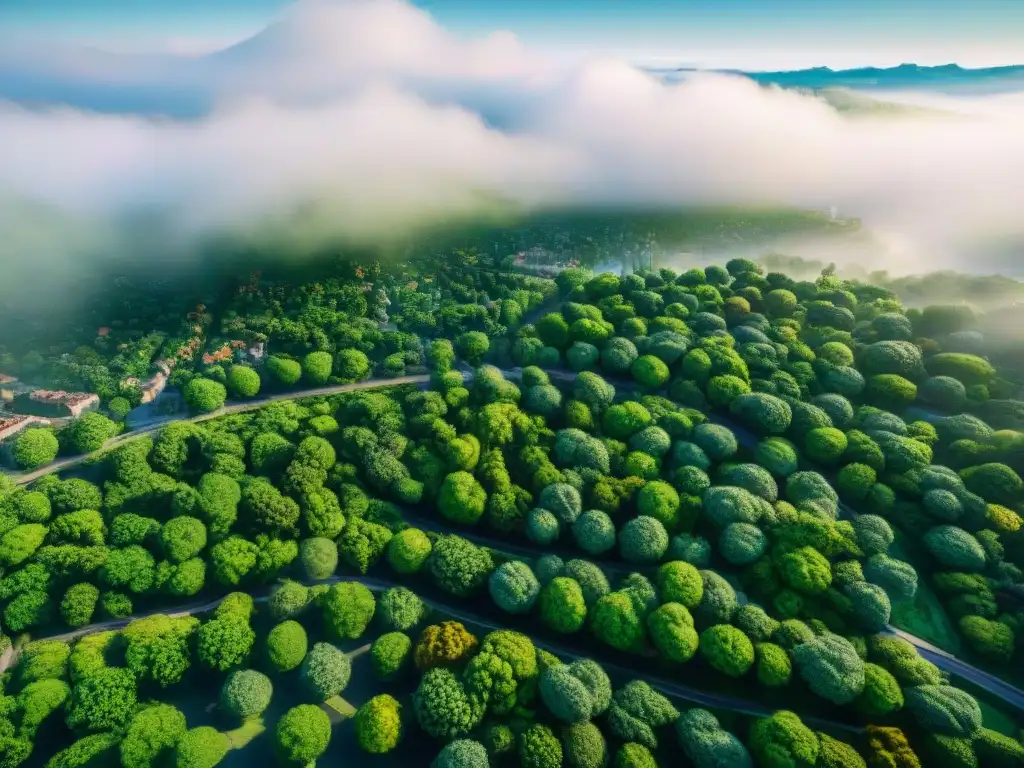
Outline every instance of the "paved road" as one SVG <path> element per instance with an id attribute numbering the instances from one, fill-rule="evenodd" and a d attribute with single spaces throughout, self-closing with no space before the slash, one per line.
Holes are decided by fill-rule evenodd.
<path id="1" fill-rule="evenodd" d="M 601 664 L 612 675 L 643 680 L 663 694 L 685 700 L 699 706 L 732 711 L 757 717 L 768 716 L 777 709 L 740 698 L 705 692 L 677 682 L 635 671 L 614 663 L 608 663 L 602 660 Z M 204 613 L 213 610 L 222 602 L 223 597 L 187 605 L 172 612 L 158 611 L 127 618 L 96 623 L 68 632 L 40 637 L 35 640 L 51 639 L 69 642 L 89 634 L 122 629 L 135 620 L 154 615 L 181 617 Z M 508 629 L 486 617 L 428 598 L 423 598 L 424 602 L 433 609 L 463 622 L 477 625 L 488 631 Z M 397 585 L 387 580 L 370 577 L 343 577 L 333 576 L 326 580 L 305 582 L 306 585 L 357 581 L 377 593 Z M 561 644 L 534 638 L 534 644 L 564 660 L 572 660 L 590 657 Z M 853 732 L 861 732 L 861 727 L 808 715 L 802 719 L 815 728 L 833 728 Z M 13 650 L 0 656 L 0 675 L 16 662 L 18 652 Z M 261 603 L 269 600 L 272 587 L 265 587 L 252 592 L 255 602 Z"/>
<path id="2" fill-rule="evenodd" d="M 964 679 L 1024 712 L 1024 692 L 995 676 L 963 661 L 951 654 L 909 633 L 889 625 L 884 632 L 902 638 L 914 645 L 922 656 L 950 675 Z M 749 449 L 755 448 L 760 439 L 754 432 L 730 419 L 710 412 L 707 420 L 726 427 L 733 431 L 740 445 Z M 606 376 L 615 386 L 617 390 L 637 391 L 641 388 L 634 382 L 620 378 Z M 563 369 L 546 369 L 551 378 L 570 383 L 577 374 Z M 842 517 L 853 519 L 861 514 L 847 503 L 840 502 L 839 508 Z M 511 377 L 520 375 L 522 369 L 511 369 L 505 373 Z M 940 414 L 928 413 L 929 416 L 940 417 Z M 805 462 L 813 468 L 813 464 Z"/>
<path id="3" fill-rule="evenodd" d="M 336 394 L 364 389 L 412 384 L 423 385 L 429 383 L 429 374 L 382 379 L 373 379 L 347 384 L 280 393 L 226 406 L 216 411 L 194 416 L 176 416 L 150 423 L 143 428 L 126 432 L 112 438 L 99 450 L 88 454 L 65 458 L 29 472 L 8 473 L 17 485 L 25 485 L 45 475 L 61 471 L 80 464 L 93 457 L 131 441 L 156 432 L 169 424 L 180 421 L 198 423 L 228 415 L 256 410 L 275 402 Z"/>
<path id="4" fill-rule="evenodd" d="M 64 459 L 31 472 L 11 475 L 17 485 L 25 485 L 44 475 L 64 470 L 82 463 L 91 457 L 130 441 L 159 430 L 168 424 L 178 421 L 197 423 L 227 415 L 255 410 L 275 402 L 336 394 L 364 389 L 412 384 L 424 385 L 430 382 L 428 374 L 384 379 L 372 379 L 350 384 L 280 393 L 270 396 L 231 405 L 217 411 L 192 417 L 177 417 L 114 437 L 100 450 L 90 454 Z M 930 660 L 945 671 L 965 678 L 991 693 L 1024 710 L 1024 693 L 989 674 L 963 662 L 916 637 L 890 626 L 887 631 L 902 637 L 918 647 L 922 654 L 930 654 Z M 455 529 L 448 529 L 442 524 L 416 516 L 419 522 L 428 529 L 448 533 L 456 533 L 479 544 L 524 557 L 536 557 L 538 553 L 528 548 L 493 541 L 478 535 Z M 727 427 L 733 431 L 741 445 L 752 448 L 758 443 L 758 437 L 749 429 L 711 413 L 709 420 Z M 550 377 L 565 382 L 571 382 L 577 374 L 565 369 L 546 369 Z M 635 391 L 641 388 L 633 382 L 608 376 L 618 389 Z M 522 368 L 503 369 L 503 374 L 510 378 L 520 378 Z M 841 503 L 842 512 L 854 517 L 857 513 L 846 505 Z M 606 570 L 629 570 L 601 563 Z M 66 635 L 70 639 L 85 633 L 77 631 Z M 183 610 L 202 613 L 201 607 Z M 115 622 L 108 622 L 110 629 L 118 628 Z M 93 628 L 89 632 L 104 630 Z M 0 666 L 5 661 L 0 656 Z"/>

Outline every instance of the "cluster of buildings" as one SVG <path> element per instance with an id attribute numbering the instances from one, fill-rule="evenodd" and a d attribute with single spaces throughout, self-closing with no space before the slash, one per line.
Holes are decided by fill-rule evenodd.
<path id="1" fill-rule="evenodd" d="M 46 406 L 50 406 L 61 416 L 80 417 L 83 413 L 98 408 L 100 404 L 100 398 L 98 394 L 82 392 L 69 392 L 62 390 L 40 390 L 31 391 L 27 396 L 28 400 Z"/>

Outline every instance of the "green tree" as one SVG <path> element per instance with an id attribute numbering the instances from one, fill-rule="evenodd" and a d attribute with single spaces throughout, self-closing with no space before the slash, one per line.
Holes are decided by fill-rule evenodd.
<path id="1" fill-rule="evenodd" d="M 332 585 L 323 597 L 321 603 L 323 610 L 325 625 L 334 636 L 342 640 L 357 639 L 362 636 L 374 615 L 376 605 L 372 592 L 364 585 L 354 582 L 343 582 Z"/>
<path id="2" fill-rule="evenodd" d="M 755 659 L 754 647 L 749 638 L 740 630 L 730 625 L 720 624 L 708 628 L 701 633 L 699 647 L 701 653 L 715 669 L 731 677 L 740 677 L 750 669 Z"/>
<path id="3" fill-rule="evenodd" d="M 271 629 L 267 636 L 266 643 L 266 651 L 267 659 L 272 669 L 278 672 L 286 672 L 296 668 L 302 662 L 306 655 L 308 644 L 306 633 L 302 625 L 293 620 L 288 620 L 277 625 Z"/>
<path id="4" fill-rule="evenodd" d="M 270 705 L 273 689 L 272 683 L 267 676 L 255 670 L 248 669 L 232 672 L 225 682 L 220 695 L 220 708 L 240 721 L 259 716 Z"/>
<path id="5" fill-rule="evenodd" d="M 320 707 L 305 704 L 294 707 L 286 712 L 278 722 L 275 731 L 275 747 L 280 759 L 287 764 L 309 765 L 326 751 L 331 737 L 331 723 L 329 717 Z"/>
<path id="6" fill-rule="evenodd" d="M 587 614 L 587 606 L 579 583 L 571 578 L 560 576 L 553 579 L 543 587 L 540 593 L 540 617 L 545 626 L 557 632 L 569 634 L 577 632 L 583 627 Z"/>
<path id="7" fill-rule="evenodd" d="M 351 662 L 348 656 L 334 645 L 321 642 L 315 644 L 303 660 L 300 673 L 303 684 L 314 701 L 321 702 L 341 693 L 348 684 L 351 674 Z"/>
<path id="8" fill-rule="evenodd" d="M 201 726 L 187 731 L 179 740 L 176 747 L 176 768 L 213 768 L 221 762 L 227 754 L 230 748 L 230 741 L 226 735 L 209 726 Z"/>
<path id="9" fill-rule="evenodd" d="M 303 359 L 301 364 L 302 376 L 306 382 L 313 386 L 321 386 L 327 383 L 331 375 L 334 363 L 330 353 L 322 351 L 315 351 L 307 354 Z"/>
<path id="10" fill-rule="evenodd" d="M 104 443 L 119 432 L 116 424 L 104 415 L 95 412 L 87 413 L 71 422 L 61 433 L 61 437 L 71 453 L 78 454 L 90 453 L 103 447 Z"/>
<path id="11" fill-rule="evenodd" d="M 266 366 L 268 372 L 278 384 L 284 387 L 291 387 L 298 383 L 301 377 L 303 372 L 301 364 L 297 361 L 273 355 L 268 358 Z"/>
<path id="12" fill-rule="evenodd" d="M 371 754 L 384 754 L 394 749 L 398 744 L 402 735 L 402 723 L 401 706 L 395 698 L 387 694 L 380 694 L 370 699 L 357 710 L 355 717 L 356 740 L 362 750 Z"/>
<path id="13" fill-rule="evenodd" d="M 20 469 L 32 470 L 50 463 L 55 460 L 59 449 L 59 442 L 51 430 L 43 428 L 30 428 L 25 430 L 14 440 L 12 448 L 12 455 L 15 462 Z"/>
<path id="14" fill-rule="evenodd" d="M 223 384 L 209 379 L 201 378 L 195 378 L 185 388 L 184 396 L 186 402 L 191 409 L 200 413 L 206 413 L 217 410 L 223 407 L 227 396 L 227 391 Z"/>
<path id="15" fill-rule="evenodd" d="M 249 366 L 233 365 L 228 369 L 226 383 L 228 391 L 236 397 L 243 398 L 255 397 L 259 392 L 261 383 L 258 373 Z"/>
<path id="16" fill-rule="evenodd" d="M 131 673 L 126 669 L 108 668 L 101 670 L 79 682 L 74 686 L 68 708 L 67 717 L 68 726 L 74 730 L 84 732 L 94 731 L 121 730 L 127 726 L 134 712 L 136 701 L 136 683 Z"/>
<path id="17" fill-rule="evenodd" d="M 143 708 L 134 716 L 120 745 L 121 763 L 126 768 L 146 768 L 155 765 L 172 754 L 176 743 L 184 734 L 187 728 L 185 716 L 170 704 L 158 703 Z"/>
<path id="18" fill-rule="evenodd" d="M 444 517 L 451 521 L 463 524 L 475 524 L 483 514 L 487 498 L 485 490 L 469 472 L 460 471 L 449 474 L 445 479 L 441 487 L 438 498 L 438 507 Z"/>

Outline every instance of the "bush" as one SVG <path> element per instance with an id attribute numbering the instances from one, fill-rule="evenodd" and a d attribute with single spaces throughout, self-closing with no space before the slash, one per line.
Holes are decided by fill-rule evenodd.
<path id="1" fill-rule="evenodd" d="M 783 687 L 789 684 L 792 673 L 792 665 L 789 656 L 783 648 L 770 642 L 758 642 L 755 647 L 756 672 L 759 683 L 768 687 Z"/>
<path id="2" fill-rule="evenodd" d="M 226 734 L 220 732 L 210 726 L 201 726 L 187 731 L 177 742 L 175 760 L 177 768 L 213 768 L 223 760 L 232 745 Z"/>
<path id="3" fill-rule="evenodd" d="M 388 588 L 381 596 L 377 606 L 377 614 L 386 629 L 404 632 L 414 629 L 425 617 L 428 609 L 421 599 L 410 589 L 400 586 Z"/>
<path id="4" fill-rule="evenodd" d="M 689 661 L 697 651 L 699 639 L 690 612 L 680 603 L 665 602 L 647 616 L 647 626 L 652 642 L 662 656 L 671 661 L 683 663 Z"/>
<path id="5" fill-rule="evenodd" d="M 209 379 L 195 378 L 185 387 L 184 398 L 190 409 L 202 413 L 212 412 L 223 407 L 227 396 L 226 388 L 218 382 Z"/>
<path id="6" fill-rule="evenodd" d="M 147 706 L 139 711 L 132 720 L 120 745 L 121 763 L 126 768 L 133 768 L 153 765 L 162 757 L 166 758 L 187 729 L 185 716 L 173 706 L 161 703 Z"/>
<path id="7" fill-rule="evenodd" d="M 1015 648 L 1015 633 L 1010 627 L 1003 623 L 975 615 L 969 615 L 961 617 L 958 624 L 962 634 L 973 651 L 983 657 L 999 663 L 1008 663 L 1012 658 Z"/>
<path id="8" fill-rule="evenodd" d="M 394 749 L 398 744 L 402 735 L 402 723 L 401 706 L 395 698 L 387 694 L 380 694 L 373 697 L 358 709 L 355 716 L 356 740 L 361 749 L 370 754 L 384 754 Z"/>
<path id="9" fill-rule="evenodd" d="M 814 693 L 837 704 L 849 703 L 859 696 L 865 687 L 865 677 L 864 664 L 849 641 L 837 635 L 827 634 L 810 639 L 795 646 L 792 650 L 794 662 L 802 677 Z"/>
<path id="10" fill-rule="evenodd" d="M 118 668 L 104 668 L 78 682 L 73 689 L 67 712 L 67 724 L 72 729 L 84 732 L 125 729 L 134 713 L 136 701 L 136 681 L 129 670 Z"/>
<path id="11" fill-rule="evenodd" d="M 597 600 L 593 607 L 590 626 L 595 636 L 603 642 L 618 650 L 627 651 L 635 651 L 643 641 L 645 634 L 644 619 L 638 611 L 636 603 L 627 592 L 621 590 L 606 594 Z"/>
<path id="12" fill-rule="evenodd" d="M 879 407 L 895 410 L 900 410 L 913 403 L 917 396 L 917 388 L 915 384 L 902 376 L 891 374 L 882 374 L 871 377 L 867 382 L 866 393 L 868 400 Z"/>
<path id="13" fill-rule="evenodd" d="M 630 563 L 656 563 L 663 557 L 668 548 L 669 538 L 663 524 L 654 518 L 641 515 L 631 520 L 624 525 L 619 535 L 619 548 L 621 556 Z"/>
<path id="14" fill-rule="evenodd" d="M 277 753 L 281 760 L 287 764 L 296 764 L 305 765 L 313 762 L 326 751 L 331 737 L 331 725 L 329 717 L 320 707 L 306 704 L 294 707 L 286 712 L 278 722 L 275 731 L 275 745 Z"/>
<path id="15" fill-rule="evenodd" d="M 303 359 L 301 365 L 302 375 L 306 382 L 314 386 L 321 386 L 327 383 L 331 375 L 334 364 L 332 357 L 328 352 L 320 351 L 315 351 L 307 354 Z"/>
<path id="16" fill-rule="evenodd" d="M 902 708 L 904 704 L 903 692 L 894 676 L 882 667 L 868 662 L 865 666 L 865 687 L 857 702 L 858 707 L 867 715 L 872 718 L 883 717 Z"/>
<path id="17" fill-rule="evenodd" d="M 847 448 L 847 437 L 841 430 L 831 427 L 811 429 L 805 436 L 805 447 L 808 457 L 813 461 L 824 464 L 832 464 L 838 462 L 843 455 Z"/>
<path id="18" fill-rule="evenodd" d="M 908 341 L 880 341 L 866 347 L 863 354 L 862 365 L 865 373 L 870 376 L 884 374 L 890 374 L 904 377 L 911 380 L 923 378 L 924 368 L 920 349 Z"/>
<path id="19" fill-rule="evenodd" d="M 483 702 L 469 697 L 463 684 L 450 670 L 439 667 L 430 669 L 423 675 L 413 697 L 413 706 L 419 726 L 430 736 L 440 739 L 454 739 L 468 734 L 482 719 L 484 712 Z"/>
<path id="20" fill-rule="evenodd" d="M 582 501 L 578 490 L 567 483 L 553 483 L 545 487 L 541 492 L 538 499 L 538 506 L 554 514 L 562 524 L 571 525 L 581 513 L 582 507 Z"/>
<path id="21" fill-rule="evenodd" d="M 984 549 L 975 537 L 961 528 L 949 525 L 934 526 L 924 534 L 923 541 L 927 549 L 942 565 L 955 570 L 978 571 L 983 570 L 986 564 L 986 557 Z"/>
<path id="22" fill-rule="evenodd" d="M 569 634 L 579 631 L 585 622 L 587 611 L 587 606 L 579 583 L 574 579 L 562 576 L 553 579 L 542 588 L 540 595 L 540 617 L 543 624 L 554 631 Z"/>
<path id="23" fill-rule="evenodd" d="M 405 668 L 412 649 L 412 641 L 407 635 L 401 632 L 389 632 L 377 638 L 371 646 L 371 658 L 372 666 L 375 676 L 379 679 L 387 681 L 397 677 Z"/>
<path id="24" fill-rule="evenodd" d="M 290 620 L 281 623 L 272 628 L 268 634 L 266 642 L 267 657 L 271 666 L 275 671 L 284 672 L 297 668 L 305 657 L 307 650 L 307 640 L 306 633 L 302 625 L 295 621 Z"/>
<path id="25" fill-rule="evenodd" d="M 247 720 L 262 714 L 270 704 L 270 697 L 273 693 L 273 686 L 267 676 L 255 670 L 240 670 L 230 674 L 220 692 L 220 709 L 241 720 Z"/>
<path id="26" fill-rule="evenodd" d="M 558 523 L 558 518 L 546 509 L 530 509 L 526 517 L 526 538 L 543 547 L 553 544 L 558 537 L 560 527 Z"/>
<path id="27" fill-rule="evenodd" d="M 617 439 L 624 440 L 651 424 L 652 418 L 650 412 L 639 403 L 632 401 L 628 401 L 620 404 L 610 405 L 604 413 L 602 423 L 605 433 L 610 437 Z"/>
<path id="28" fill-rule="evenodd" d="M 226 382 L 227 388 L 235 397 L 244 398 L 255 397 L 259 392 L 261 383 L 258 373 L 249 366 L 233 365 L 228 369 Z"/>
<path id="29" fill-rule="evenodd" d="M 27 524 L 15 526 L 6 532 L 0 540 L 0 563 L 7 566 L 14 566 L 21 563 L 33 555 L 43 542 L 47 534 L 47 528 L 39 524 Z"/>
<path id="30" fill-rule="evenodd" d="M 984 498 L 989 502 L 1009 507 L 1015 507 L 1024 493 L 1024 482 L 1017 473 L 1005 464 L 997 463 L 989 463 L 967 468 L 960 473 L 968 489 Z"/>
<path id="31" fill-rule="evenodd" d="M 508 613 L 517 614 L 530 612 L 540 592 L 540 584 L 529 565 L 520 561 L 513 560 L 502 564 L 490 574 L 488 584 L 490 595 L 497 606 Z"/>
<path id="32" fill-rule="evenodd" d="M 588 510 L 581 515 L 572 526 L 573 537 L 579 547 L 591 555 L 600 555 L 614 548 L 616 541 L 616 531 L 615 526 L 608 514 L 598 510 Z"/>
<path id="33" fill-rule="evenodd" d="M 945 352 L 933 356 L 927 361 L 928 372 L 933 376 L 944 376 L 954 378 L 966 386 L 990 384 L 996 376 L 996 371 L 989 362 L 977 356 L 968 354 Z"/>
<path id="34" fill-rule="evenodd" d="M 702 569 L 700 573 L 703 584 L 703 595 L 700 603 L 694 610 L 694 617 L 698 625 L 706 627 L 717 624 L 729 623 L 737 608 L 737 601 L 736 594 L 731 585 L 716 572 Z"/>
<path id="35" fill-rule="evenodd" d="M 844 591 L 850 601 L 852 614 L 860 626 L 868 632 L 880 632 L 888 625 L 891 611 L 891 607 L 889 599 L 883 588 L 867 582 L 856 582 L 847 586 Z"/>
<path id="36" fill-rule="evenodd" d="M 630 369 L 634 379 L 641 385 L 650 389 L 659 389 L 667 383 L 670 375 L 668 366 L 660 359 L 653 355 L 644 355 L 637 358 L 632 364 Z"/>
<path id="37" fill-rule="evenodd" d="M 980 764 L 997 768 L 1010 768 L 1021 764 L 1024 760 L 1024 747 L 1015 739 L 987 728 L 982 728 L 975 736 L 974 745 Z"/>
<path id="38" fill-rule="evenodd" d="M 87 413 L 71 422 L 61 433 L 61 437 L 66 443 L 68 448 L 72 453 L 81 454 L 94 452 L 102 448 L 106 441 L 118 433 L 118 428 L 116 424 L 104 415 L 93 412 Z M 188 388 L 186 388 L 186 401 L 188 398 Z"/>
<path id="39" fill-rule="evenodd" d="M 493 568 L 493 561 L 488 551 L 458 536 L 448 535 L 439 538 L 435 544 L 429 562 L 430 570 L 435 582 L 440 588 L 457 597 L 467 597 L 478 591 L 482 587 Z"/>
<path id="40" fill-rule="evenodd" d="M 966 389 L 963 383 L 950 376 L 932 376 L 918 389 L 918 397 L 927 404 L 948 412 L 957 413 L 961 411 L 965 405 L 967 400 Z"/>
<path id="41" fill-rule="evenodd" d="M 196 556 L 205 548 L 207 541 L 207 533 L 206 526 L 199 520 L 193 517 L 179 516 L 168 521 L 161 530 L 160 539 L 165 553 L 170 561 L 177 563 L 181 563 Z"/>
<path id="42" fill-rule="evenodd" d="M 600 673 L 602 677 L 597 682 L 601 691 L 593 691 L 595 681 L 591 681 L 586 674 L 582 675 L 577 673 L 579 667 L 563 664 L 558 664 L 544 670 L 540 677 L 539 689 L 541 700 L 556 719 L 569 724 L 584 723 L 600 713 L 609 704 L 594 696 L 610 686 L 604 673 Z M 589 666 L 584 669 L 588 671 L 594 668 Z"/>
<path id="43" fill-rule="evenodd" d="M 63 620 L 69 627 L 82 627 L 89 624 L 94 613 L 99 597 L 99 590 L 94 585 L 87 583 L 79 583 L 68 588 L 61 603 L 60 609 Z"/>
<path id="44" fill-rule="evenodd" d="M 766 718 L 758 719 L 752 728 L 749 743 L 750 749 L 759 765 L 768 768 L 814 768 L 818 761 L 819 745 L 817 736 L 792 712 L 781 710 Z"/>
<path id="45" fill-rule="evenodd" d="M 830 586 L 832 577 L 830 564 L 822 554 L 812 547 L 805 546 L 785 553 L 779 557 L 777 564 L 780 576 L 787 585 L 798 592 L 809 594 L 818 594 L 824 592 Z"/>
<path id="46" fill-rule="evenodd" d="M 759 559 L 765 552 L 767 545 L 767 539 L 760 529 L 754 525 L 747 523 L 732 523 L 725 528 L 719 538 L 719 550 L 723 558 L 732 565 L 741 566 L 750 564 Z"/>
<path id="47" fill-rule="evenodd" d="M 302 661 L 300 676 L 305 687 L 315 701 L 320 702 L 342 692 L 349 682 L 351 671 L 351 663 L 349 657 L 333 645 L 321 642 L 315 644 Z M 376 663 L 376 653 L 373 657 Z"/>
<path id="48" fill-rule="evenodd" d="M 907 706 L 921 727 L 928 731 L 954 736 L 973 737 L 982 726 L 982 715 L 977 701 L 969 694 L 959 689 L 946 685 L 920 685 L 905 689 L 904 693 Z"/>
<path id="49" fill-rule="evenodd" d="M 602 368 L 610 374 L 623 374 L 630 369 L 639 356 L 636 346 L 628 339 L 621 337 L 613 337 L 603 347 L 600 354 Z"/>
<path id="50" fill-rule="evenodd" d="M 754 663 L 754 648 L 748 637 L 740 630 L 728 624 L 719 624 L 710 627 L 701 633 L 699 646 L 701 653 L 716 670 L 731 677 L 739 677 L 746 673 Z"/>
<path id="51" fill-rule="evenodd" d="M 322 599 L 325 626 L 333 635 L 342 640 L 358 639 L 365 631 L 374 614 L 376 606 L 372 592 L 364 585 L 354 582 L 341 582 L 331 586 Z"/>
<path id="52" fill-rule="evenodd" d="M 325 580 L 334 574 L 338 563 L 338 552 L 337 545 L 328 538 L 314 537 L 301 541 L 299 560 L 306 578 L 313 581 Z"/>
<path id="53" fill-rule="evenodd" d="M 460 471 L 449 474 L 445 479 L 438 494 L 438 508 L 445 518 L 454 522 L 462 524 L 473 524 L 477 522 L 484 512 L 487 496 L 483 488 L 469 472 Z"/>
<path id="54" fill-rule="evenodd" d="M 418 572 L 428 560 L 432 551 L 432 546 L 430 540 L 424 532 L 415 528 L 408 528 L 395 534 L 389 542 L 387 549 L 387 557 L 389 565 L 399 574 L 410 574 Z"/>
<path id="55" fill-rule="evenodd" d="M 876 483 L 877 478 L 876 471 L 868 465 L 859 463 L 850 463 L 839 470 L 836 481 L 836 488 L 841 496 L 856 502 L 864 501 Z"/>
<path id="56" fill-rule="evenodd" d="M 697 768 L 717 768 L 721 766 L 740 768 L 751 768 L 753 762 L 745 746 L 732 734 L 721 728 L 718 720 L 710 711 L 695 708 L 683 713 L 675 722 L 675 731 L 686 755 Z"/>
<path id="57" fill-rule="evenodd" d="M 26 470 L 32 470 L 55 461 L 59 448 L 59 443 L 57 438 L 51 430 L 43 428 L 28 428 L 15 438 L 12 447 L 12 457 L 19 468 Z"/>
<path id="58" fill-rule="evenodd" d="M 794 445 L 788 440 L 778 437 L 770 437 L 761 441 L 758 445 L 755 452 L 755 461 L 776 476 L 787 477 L 798 470 L 799 456 Z"/>
<path id="59" fill-rule="evenodd" d="M 748 394 L 742 394 L 731 400 L 730 407 L 730 412 L 750 428 L 762 434 L 781 434 L 789 428 L 793 417 L 792 409 L 785 401 L 773 395 L 760 392 L 756 392 Z"/>

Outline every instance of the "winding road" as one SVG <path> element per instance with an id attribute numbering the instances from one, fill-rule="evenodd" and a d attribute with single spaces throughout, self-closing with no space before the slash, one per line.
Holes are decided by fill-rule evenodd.
<path id="1" fill-rule="evenodd" d="M 629 669 L 621 665 L 598 658 L 599 663 L 613 676 L 642 680 L 665 695 L 689 702 L 697 706 L 730 711 L 755 717 L 770 716 L 777 708 L 735 697 L 702 691 L 680 683 Z M 33 640 L 55 640 L 69 642 L 87 635 L 122 629 L 132 622 L 149 616 L 164 615 L 174 618 L 196 615 L 211 611 L 223 601 L 223 597 L 187 605 L 174 611 L 157 611 L 126 618 L 92 624 L 69 632 L 44 636 Z M 477 625 L 489 632 L 510 627 L 498 624 L 486 617 L 428 598 L 420 598 L 432 609 L 465 623 Z M 333 576 L 326 580 L 302 582 L 307 585 L 358 582 L 377 593 L 399 584 L 387 580 L 370 577 L 343 577 Z M 557 643 L 532 637 L 535 646 L 555 655 L 564 661 L 593 657 Z M 813 716 L 801 717 L 808 724 L 816 728 L 837 729 L 855 733 L 863 731 L 862 727 Z M 17 661 L 18 651 L 11 649 L 0 657 L 0 675 L 5 672 Z M 251 592 L 256 603 L 269 601 L 272 586 Z"/>
<path id="2" fill-rule="evenodd" d="M 89 459 L 127 443 L 158 431 L 169 424 L 177 422 L 199 423 L 228 415 L 256 410 L 276 402 L 337 394 L 366 389 L 414 384 L 422 386 L 429 383 L 429 375 L 424 374 L 383 379 L 369 379 L 355 383 L 279 393 L 229 405 L 214 411 L 194 416 L 176 416 L 153 422 L 142 428 L 123 433 L 108 440 L 103 447 L 92 453 L 69 457 L 28 472 L 6 473 L 18 485 L 26 485 L 45 475 L 65 470 L 83 463 Z"/>
<path id="3" fill-rule="evenodd" d="M 19 485 L 26 485 L 42 476 L 71 468 L 118 446 L 157 431 L 171 423 L 182 421 L 198 423 L 231 414 L 256 410 L 275 402 L 336 394 L 367 389 L 414 384 L 421 386 L 428 384 L 430 377 L 426 374 L 383 379 L 370 379 L 356 383 L 280 393 L 231 405 L 210 413 L 172 418 L 112 438 L 98 451 L 61 460 L 29 472 L 8 475 Z M 1024 692 L 993 675 L 969 664 L 913 635 L 889 626 L 885 632 L 902 638 L 915 645 L 921 655 L 949 674 L 966 680 L 1024 712 Z M 536 558 L 537 553 L 529 548 L 503 543 L 497 548 L 494 541 L 472 533 L 444 526 L 415 514 L 417 521 L 427 529 L 447 533 L 455 533 L 480 545 L 522 557 Z M 734 432 L 740 445 L 750 448 L 755 447 L 759 439 L 752 431 L 732 421 L 709 413 L 709 421 L 725 426 Z M 545 370 L 551 378 L 569 383 L 577 376 L 573 371 L 552 368 Z M 608 376 L 618 390 L 636 391 L 641 388 L 632 381 Z M 501 371 L 509 378 L 521 378 L 522 368 L 514 368 Z M 840 507 L 844 515 L 852 517 L 859 513 L 841 502 Z M 182 609 L 185 615 L 189 612 L 202 612 L 199 607 Z M 616 568 L 603 563 L 602 567 L 612 571 Z M 90 631 L 102 631 L 102 628 L 84 628 Z M 107 622 L 112 630 L 117 622 Z M 5 658 L 0 655 L 0 668 Z M 68 633 L 69 639 L 79 635 Z"/>

